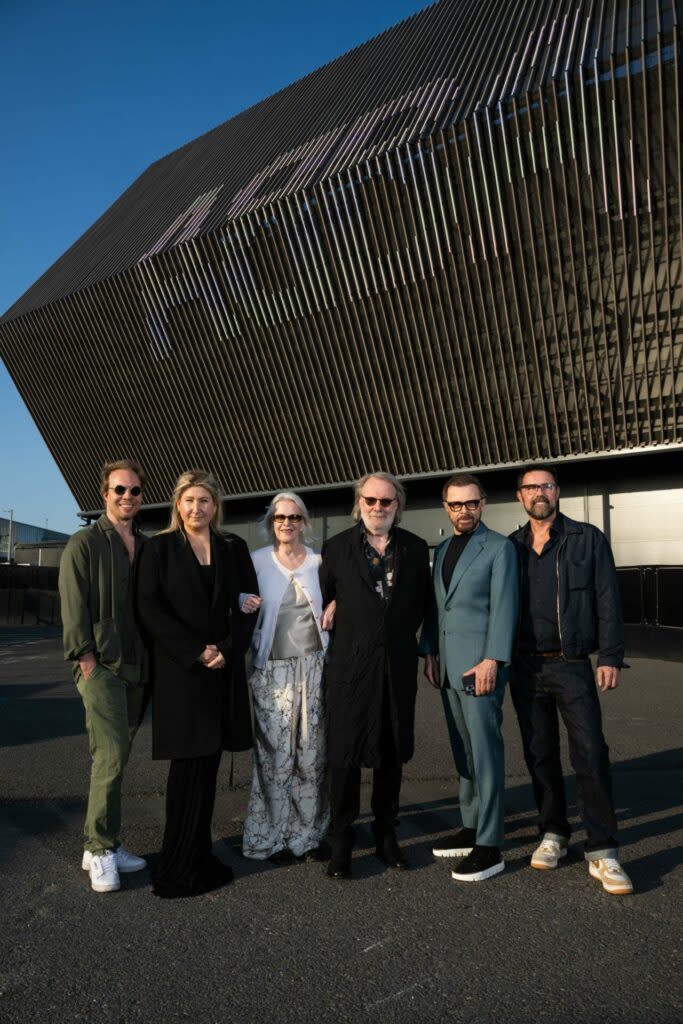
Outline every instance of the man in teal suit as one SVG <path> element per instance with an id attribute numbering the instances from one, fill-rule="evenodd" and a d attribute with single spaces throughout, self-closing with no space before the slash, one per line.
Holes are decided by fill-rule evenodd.
<path id="1" fill-rule="evenodd" d="M 478 478 L 467 473 L 452 476 L 443 487 L 443 505 L 453 527 L 453 535 L 436 549 L 433 565 L 435 604 L 423 627 L 420 650 L 426 659 L 425 669 L 428 680 L 441 691 L 456 769 L 460 779 L 459 796 L 463 828 L 454 836 L 436 842 L 433 851 L 436 856 L 462 858 L 451 873 L 454 880 L 481 881 L 505 870 L 501 850 L 503 835 L 504 750 L 501 731 L 503 698 L 517 624 L 518 599 L 517 560 L 512 542 L 486 527 L 480 518 L 487 498 Z"/>

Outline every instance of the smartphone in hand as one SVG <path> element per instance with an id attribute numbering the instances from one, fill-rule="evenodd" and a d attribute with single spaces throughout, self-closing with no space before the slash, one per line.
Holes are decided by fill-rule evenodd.
<path id="1" fill-rule="evenodd" d="M 476 677 L 474 672 L 462 676 L 463 689 L 465 694 L 475 696 L 476 694 L 475 689 Z"/>

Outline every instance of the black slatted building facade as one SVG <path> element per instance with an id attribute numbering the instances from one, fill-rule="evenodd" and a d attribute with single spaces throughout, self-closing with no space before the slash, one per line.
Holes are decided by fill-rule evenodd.
<path id="1" fill-rule="evenodd" d="M 591 459 L 624 452 L 676 451 L 683 447 L 683 342 L 681 260 L 681 42 L 678 0 L 442 0 L 153 164 L 0 320 L 0 353 L 83 512 L 98 509 L 97 467 L 108 458 L 135 455 L 150 471 L 147 503 L 166 503 L 178 472 L 194 464 L 211 468 L 233 498 L 269 494 L 284 486 L 321 492 L 381 466 L 407 479 L 434 477 L 458 468 L 510 467 L 533 459 Z"/>

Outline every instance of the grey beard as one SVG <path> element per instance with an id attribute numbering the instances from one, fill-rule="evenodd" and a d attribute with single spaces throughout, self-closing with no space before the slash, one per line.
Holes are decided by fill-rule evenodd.
<path id="1" fill-rule="evenodd" d="M 383 520 L 381 524 L 373 521 L 371 517 L 366 513 L 361 510 L 361 518 L 368 533 L 375 534 L 388 534 L 395 520 L 395 510 Z"/>

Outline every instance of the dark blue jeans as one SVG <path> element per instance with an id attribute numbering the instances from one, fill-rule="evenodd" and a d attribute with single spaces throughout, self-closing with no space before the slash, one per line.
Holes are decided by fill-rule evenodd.
<path id="1" fill-rule="evenodd" d="M 576 776 L 577 807 L 586 829 L 587 838 L 585 848 L 587 859 L 614 855 L 617 845 L 617 826 L 613 803 L 608 748 L 603 735 L 601 712 L 592 666 L 588 660 L 560 661 L 531 658 L 515 664 L 515 675 L 533 690 L 531 710 L 531 745 L 536 779 L 540 790 L 540 830 L 569 840 L 571 828 L 567 819 L 566 800 L 561 761 L 558 710 L 567 730 L 570 759 Z"/>

